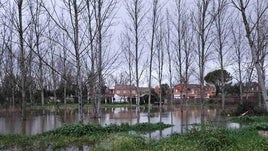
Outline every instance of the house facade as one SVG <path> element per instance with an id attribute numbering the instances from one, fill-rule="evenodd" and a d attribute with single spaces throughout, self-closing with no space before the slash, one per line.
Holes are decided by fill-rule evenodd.
<path id="1" fill-rule="evenodd" d="M 137 87 L 132 85 L 125 85 L 117 84 L 114 86 L 113 93 L 112 103 L 129 103 L 131 101 L 136 101 L 136 99 L 138 95 L 137 91 Z M 144 87 L 140 87 L 139 89 L 140 93 L 140 97 L 142 97 L 147 94 L 149 93 L 149 88 Z"/>
<path id="2" fill-rule="evenodd" d="M 175 85 L 173 89 L 174 97 L 175 99 L 188 98 L 194 99 L 199 98 L 201 98 L 200 85 L 198 84 L 188 84 L 187 86 L 183 84 L 177 84 L 179 85 Z M 209 98 L 215 96 L 215 91 L 213 87 L 209 86 L 204 86 L 204 96 L 205 98 Z"/>
<path id="3" fill-rule="evenodd" d="M 116 84 L 114 88 L 113 103 L 116 102 L 116 103 L 120 103 L 129 102 L 130 100 L 131 99 L 136 97 L 137 95 L 136 87 L 131 85 L 124 85 Z"/>

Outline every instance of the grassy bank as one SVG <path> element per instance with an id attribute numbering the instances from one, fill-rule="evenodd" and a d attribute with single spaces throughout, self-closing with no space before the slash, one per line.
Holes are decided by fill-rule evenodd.
<path id="1" fill-rule="evenodd" d="M 132 138 L 134 137 L 143 140 L 139 135 L 140 134 L 152 132 L 158 130 L 162 130 L 173 125 L 171 125 L 160 123 L 153 124 L 147 123 L 141 123 L 133 125 L 125 124 L 117 125 L 113 124 L 108 126 L 103 127 L 103 126 L 95 124 L 83 124 L 79 123 L 77 124 L 67 125 L 57 129 L 40 134 L 32 136 L 12 135 L 0 135 L 0 150 L 13 150 L 16 148 L 23 150 L 44 150 L 49 148 L 53 150 L 55 149 L 68 147 L 75 146 L 94 146 L 100 146 L 105 147 L 110 145 L 106 143 L 106 144 L 102 145 L 102 144 L 113 137 L 119 135 L 113 139 L 122 138 L 119 136 L 125 136 L 125 138 Z M 130 132 L 135 132 L 134 135 L 128 133 Z"/>

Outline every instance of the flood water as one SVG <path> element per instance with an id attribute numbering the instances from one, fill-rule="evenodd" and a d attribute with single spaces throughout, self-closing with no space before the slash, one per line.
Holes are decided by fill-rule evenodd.
<path id="1" fill-rule="evenodd" d="M 22 121 L 20 115 L 19 109 L 15 108 L 0 108 L 0 134 L 15 134 L 32 135 L 55 129 L 64 125 L 73 123 L 78 122 L 78 118 L 77 111 L 70 109 L 62 110 L 58 110 L 54 109 L 50 111 L 35 110 L 27 112 L 26 121 Z M 156 138 L 169 135 L 176 132 L 178 133 L 182 133 L 189 129 L 194 124 L 202 123 L 200 121 L 210 121 L 220 126 L 235 128 L 239 128 L 241 126 L 236 123 L 225 123 L 223 117 L 218 115 L 218 109 L 211 107 L 205 107 L 203 111 L 203 116 L 201 116 L 201 108 L 197 106 L 193 107 L 185 107 L 182 110 L 179 106 L 172 109 L 170 106 L 163 106 L 161 116 L 160 115 L 158 106 L 156 106 L 151 109 L 150 122 L 155 123 L 160 122 L 160 119 L 163 123 L 175 125 L 162 131 L 157 131 L 153 133 L 150 133 L 150 137 Z M 126 123 L 132 124 L 139 123 L 148 122 L 147 108 L 143 107 L 117 107 L 113 108 L 102 108 L 102 114 L 101 118 L 97 119 L 92 119 L 92 112 L 90 108 L 84 110 L 84 123 L 97 123 L 103 125 Z"/>

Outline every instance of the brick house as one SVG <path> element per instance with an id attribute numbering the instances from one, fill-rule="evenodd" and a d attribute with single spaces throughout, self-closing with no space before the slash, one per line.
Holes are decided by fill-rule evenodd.
<path id="1" fill-rule="evenodd" d="M 137 95 L 136 87 L 132 85 L 124 85 L 116 84 L 114 88 L 113 101 L 114 102 L 123 102 L 121 103 L 125 102 L 129 102 L 129 99 L 135 98 Z"/>
<path id="2" fill-rule="evenodd" d="M 133 101 L 136 101 L 137 93 L 137 87 L 132 85 L 128 85 L 116 84 L 114 87 L 113 91 L 113 95 L 112 102 L 115 103 L 113 102 L 121 103 Z M 141 97 L 147 94 L 148 94 L 149 90 L 150 89 L 145 87 L 141 87 L 139 89 L 140 91 L 140 95 Z"/>
<path id="3" fill-rule="evenodd" d="M 175 99 L 179 99 L 182 98 L 180 97 L 185 98 L 187 94 L 188 96 L 188 98 L 199 98 L 201 97 L 200 92 L 200 85 L 198 84 L 188 84 L 186 89 L 186 85 L 182 85 L 178 84 L 179 85 L 175 85 L 173 89 L 174 97 Z M 204 86 L 204 96 L 205 98 L 209 98 L 213 96 L 215 96 L 215 91 L 213 87 L 209 86 Z"/>

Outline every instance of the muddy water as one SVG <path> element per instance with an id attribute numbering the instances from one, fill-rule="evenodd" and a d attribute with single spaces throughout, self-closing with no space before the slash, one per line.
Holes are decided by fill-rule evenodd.
<path id="1" fill-rule="evenodd" d="M 157 131 L 153 133 L 147 134 L 146 138 L 147 137 L 151 137 L 156 138 L 169 135 L 174 132 L 183 133 L 187 129 L 191 128 L 192 124 L 201 123 L 201 121 L 212 121 L 221 126 L 238 128 L 241 126 L 234 123 L 229 123 L 223 122 L 222 117 L 217 114 L 218 110 L 215 108 L 204 108 L 203 116 L 201 116 L 201 111 L 200 107 L 186 107 L 182 110 L 180 107 L 176 107 L 172 110 L 171 106 L 164 106 L 160 115 L 158 107 L 153 107 L 151 115 L 148 118 L 147 109 L 144 107 L 133 107 L 131 108 L 127 107 L 105 108 L 102 109 L 102 117 L 98 119 L 92 119 L 92 112 L 90 108 L 84 110 L 84 123 L 97 123 L 103 125 L 126 123 L 132 124 L 146 122 L 156 123 L 161 121 L 167 124 L 173 124 L 174 126 L 166 129 L 162 131 Z M 78 122 L 78 116 L 75 110 L 68 109 L 60 111 L 58 110 L 44 111 L 40 110 L 28 111 L 26 121 L 22 121 L 20 117 L 20 113 L 18 109 L 14 108 L 2 108 L 0 111 L 0 134 L 15 134 L 32 135 L 55 129 L 64 125 L 64 124 L 68 124 Z"/>

